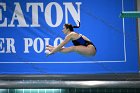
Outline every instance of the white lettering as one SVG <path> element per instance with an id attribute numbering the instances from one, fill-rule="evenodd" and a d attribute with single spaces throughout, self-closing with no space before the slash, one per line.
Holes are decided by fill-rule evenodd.
<path id="1" fill-rule="evenodd" d="M 14 44 L 15 42 L 13 38 L 6 38 L 7 42 L 7 49 L 6 53 L 12 53 L 10 52 L 15 53 L 16 53 Z M 12 51 L 11 52 L 11 50 L 12 50 Z"/>
<path id="2" fill-rule="evenodd" d="M 55 39 L 54 41 L 54 45 L 55 47 L 58 46 L 62 41 L 63 43 L 63 39 L 59 37 Z M 58 43 L 58 41 L 59 41 L 59 42 Z"/>
<path id="3" fill-rule="evenodd" d="M 11 22 L 8 26 L 11 27 L 15 27 L 14 22 L 16 19 L 19 23 L 20 24 L 16 26 L 21 27 L 29 27 L 29 25 L 27 25 L 22 11 L 19 3 L 13 3 L 16 5 L 13 16 Z"/>
<path id="4" fill-rule="evenodd" d="M 27 49 L 33 45 L 33 40 L 30 38 L 24 38 L 25 45 L 25 49 L 24 53 L 29 53 L 29 49 Z"/>
<path id="5" fill-rule="evenodd" d="M 5 53 L 5 48 L 6 47 L 2 46 L 7 44 L 7 49 L 6 53 L 16 53 L 14 44 L 15 42 L 13 38 L 7 38 L 3 39 L 5 38 L 0 38 L 0 53 Z M 5 42 L 6 39 L 6 44 Z"/>
<path id="6" fill-rule="evenodd" d="M 0 38 L 0 53 L 4 53 L 5 51 L 4 52 L 5 48 L 3 48 L 4 38 Z"/>
<path id="7" fill-rule="evenodd" d="M 36 38 L 34 41 L 34 49 L 37 53 L 41 53 L 42 52 L 44 48 L 44 44 L 42 39 L 40 38 Z M 38 43 L 39 41 L 40 48 L 38 51 Z"/>
<path id="8" fill-rule="evenodd" d="M 68 22 L 68 11 L 69 11 L 73 18 L 76 24 L 78 25 L 77 20 L 80 21 L 80 5 L 83 3 L 79 2 L 76 2 L 78 8 L 76 13 L 76 9 L 75 9 L 73 4 L 71 3 L 63 3 L 65 6 L 65 20 L 67 24 Z"/>
<path id="9" fill-rule="evenodd" d="M 32 8 L 32 23 L 31 27 L 40 27 L 40 24 L 38 24 L 38 7 L 40 7 L 42 13 L 43 11 L 43 3 L 27 3 L 27 12 L 29 12 L 30 5 Z"/>
<path id="10" fill-rule="evenodd" d="M 45 12 L 45 19 L 48 25 L 52 27 L 56 27 L 60 25 L 62 21 L 63 17 L 63 12 L 61 7 L 58 3 L 54 2 L 49 3 L 46 7 Z M 51 16 L 52 18 L 51 13 L 51 9 L 53 5 L 56 7 L 56 23 L 54 24 L 52 24 L 52 19 Z"/>
<path id="11" fill-rule="evenodd" d="M 14 2 L 15 8 L 14 10 L 7 10 L 7 12 L 12 11 L 13 11 L 12 19 L 7 19 L 12 17 L 8 16 L 9 17 L 3 16 L 4 11 L 6 11 L 6 3 L 0 3 L 0 27 L 16 27 L 14 26 L 21 27 L 40 27 L 39 21 L 40 19 L 39 17 L 42 17 L 40 18 L 45 20 L 42 21 L 43 24 L 44 22 L 46 23 L 51 27 L 58 27 L 62 22 L 64 17 L 65 19 L 65 23 L 68 23 L 69 19 L 68 13 L 70 13 L 73 19 L 78 26 L 77 20 L 80 21 L 80 5 L 83 3 L 79 2 L 75 2 L 75 4 L 74 4 L 71 2 L 63 2 L 64 8 L 65 6 L 64 12 L 61 5 L 57 2 L 51 2 L 46 5 L 44 9 L 44 3 L 37 2 L 33 3 L 26 3 L 25 7 L 27 8 L 24 11 L 23 9 L 24 5 L 22 5 L 22 8 L 19 2 Z M 26 18 L 28 18 L 28 25 L 24 15 L 25 17 L 24 13 L 27 12 L 26 14 Z M 43 12 L 43 15 L 38 13 Z M 31 17 L 30 15 L 30 11 L 32 15 Z M 55 23 L 52 22 L 55 21 Z M 45 8 L 45 12 L 44 10 Z M 17 22 L 17 26 L 16 24 Z M 55 12 L 57 13 L 54 13 Z M 8 20 L 10 21 L 7 21 Z M 8 22 L 10 23 L 7 23 Z"/>
<path id="12" fill-rule="evenodd" d="M 7 25 L 7 18 L 5 18 L 3 23 L 0 24 L 0 27 L 6 27 Z M 5 12 L 6 10 L 6 4 L 4 3 L 0 3 L 0 5 L 4 10 Z M 2 13 L 3 13 L 1 8 L 0 11 L 0 22 L 2 19 Z"/>

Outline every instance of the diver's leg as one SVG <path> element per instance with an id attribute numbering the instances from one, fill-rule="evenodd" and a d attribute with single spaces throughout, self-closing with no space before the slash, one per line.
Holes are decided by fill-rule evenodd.
<path id="1" fill-rule="evenodd" d="M 80 54 L 88 56 L 95 55 L 96 54 L 96 50 L 95 49 L 92 45 L 88 45 L 87 47 L 85 46 L 73 46 L 65 48 L 60 49 L 59 51 L 63 53 L 74 52 L 78 52 Z M 56 47 L 50 46 L 46 48 L 47 50 L 51 51 Z"/>
<path id="2" fill-rule="evenodd" d="M 66 48 L 63 48 L 59 51 L 64 53 L 73 52 L 78 52 L 80 54 L 88 56 L 91 56 L 96 54 L 96 52 L 95 48 L 91 45 L 86 46 L 88 47 L 84 46 L 74 46 Z"/>
<path id="3" fill-rule="evenodd" d="M 91 45 L 86 46 L 88 47 L 84 46 L 75 46 L 75 49 L 74 50 L 80 54 L 88 56 L 91 56 L 96 54 L 96 52 L 95 48 Z"/>
<path id="4" fill-rule="evenodd" d="M 76 51 L 74 50 L 75 46 L 70 46 L 72 47 L 62 48 L 61 47 L 60 52 L 65 53 L 72 52 Z"/>

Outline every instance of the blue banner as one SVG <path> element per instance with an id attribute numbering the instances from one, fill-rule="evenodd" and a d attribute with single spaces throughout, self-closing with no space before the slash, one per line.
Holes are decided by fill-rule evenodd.
<path id="1" fill-rule="evenodd" d="M 135 0 L 87 0 L 31 0 L 1 0 L 0 3 L 0 74 L 85 74 L 108 73 L 134 73 L 138 72 L 138 45 L 137 36 L 136 19 L 128 19 L 120 18 L 120 13 L 123 11 L 135 11 L 136 4 Z M 79 25 L 78 21 L 80 21 L 80 28 L 74 28 L 74 31 L 83 35 L 87 37 L 96 47 L 97 51 L 94 56 L 87 56 L 74 52 L 65 53 L 57 52 L 51 55 L 47 56 L 46 45 L 51 45 L 56 47 L 63 42 L 66 36 L 63 32 L 63 28 L 64 24 L 69 23 L 73 25 Z M 70 41 L 64 46 L 65 48 L 73 46 L 73 43 Z"/>

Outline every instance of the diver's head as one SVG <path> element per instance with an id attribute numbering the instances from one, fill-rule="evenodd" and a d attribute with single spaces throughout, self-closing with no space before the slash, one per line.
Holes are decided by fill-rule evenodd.
<path id="1" fill-rule="evenodd" d="M 70 24 L 64 24 L 63 29 L 64 30 L 62 30 L 64 34 L 68 34 L 69 32 L 73 32 L 74 30 L 73 31 L 73 26 Z"/>
<path id="2" fill-rule="evenodd" d="M 73 27 L 74 28 L 79 28 L 80 26 L 80 22 L 78 21 L 79 22 L 79 26 L 72 26 L 72 24 L 64 24 L 63 29 L 64 30 L 62 30 L 64 34 L 67 34 L 74 31 Z"/>

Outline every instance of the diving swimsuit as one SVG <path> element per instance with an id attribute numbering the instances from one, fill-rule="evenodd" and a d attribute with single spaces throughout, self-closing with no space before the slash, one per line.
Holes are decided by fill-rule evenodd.
<path id="1" fill-rule="evenodd" d="M 84 46 L 93 45 L 95 48 L 96 49 L 95 45 L 90 41 L 84 40 L 82 36 L 76 40 L 72 40 L 73 45 L 76 46 L 83 45 Z"/>

